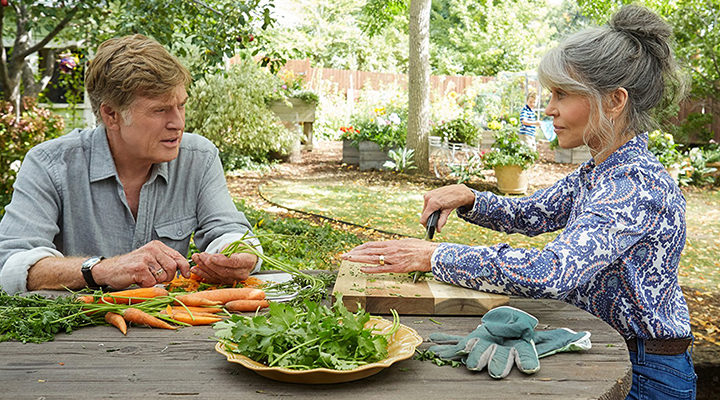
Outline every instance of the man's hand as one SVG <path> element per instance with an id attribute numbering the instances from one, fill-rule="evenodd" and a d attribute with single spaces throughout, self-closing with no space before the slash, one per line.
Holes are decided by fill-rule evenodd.
<path id="1" fill-rule="evenodd" d="M 190 270 L 200 276 L 207 282 L 211 282 L 223 284 L 232 284 L 235 282 L 247 279 L 257 263 L 258 259 L 257 255 L 246 253 L 235 253 L 228 257 L 222 254 L 202 253 L 197 253 L 192 255 L 192 259 L 197 265 Z"/>
<path id="2" fill-rule="evenodd" d="M 159 241 L 153 241 L 129 253 L 103 260 L 93 268 L 93 275 L 96 282 L 100 285 L 106 285 L 115 289 L 126 288 L 134 283 L 142 287 L 149 287 L 156 284 L 172 280 L 176 275 L 176 271 L 180 270 L 183 276 L 188 277 L 190 267 L 185 257 L 175 250 Z"/>

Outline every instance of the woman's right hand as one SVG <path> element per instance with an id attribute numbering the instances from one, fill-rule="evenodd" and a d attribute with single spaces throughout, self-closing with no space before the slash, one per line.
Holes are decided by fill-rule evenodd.
<path id="1" fill-rule="evenodd" d="M 459 184 L 455 184 L 435 189 L 424 194 L 424 204 L 422 213 L 420 219 L 420 223 L 426 227 L 427 220 L 432 213 L 438 209 L 442 210 L 438 220 L 437 229 L 438 233 L 447 221 L 451 212 L 460 207 L 466 206 L 471 207 L 475 201 L 475 195 L 473 191 L 465 185 Z"/>

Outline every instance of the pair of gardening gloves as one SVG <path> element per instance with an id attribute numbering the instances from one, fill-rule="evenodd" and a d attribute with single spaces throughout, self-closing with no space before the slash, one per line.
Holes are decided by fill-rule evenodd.
<path id="1" fill-rule="evenodd" d="M 538 320 L 533 316 L 521 310 L 506 305 L 491 310 L 484 315 L 481 324 L 467 336 L 451 335 L 439 332 L 430 335 L 430 340 L 437 344 L 427 349 L 445 361 L 461 360 L 469 370 L 479 371 L 487 367 L 490 377 L 501 380 L 509 374 L 514 363 L 522 373 L 531 374 L 537 372 L 540 368 L 539 359 L 560 352 L 586 350 L 591 348 L 590 332 L 577 332 L 564 328 L 549 330 L 535 330 Z"/>

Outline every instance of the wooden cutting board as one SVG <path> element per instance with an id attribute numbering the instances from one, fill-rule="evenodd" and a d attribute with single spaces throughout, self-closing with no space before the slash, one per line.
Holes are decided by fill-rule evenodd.
<path id="1" fill-rule="evenodd" d="M 342 261 L 333 290 L 333 301 L 337 292 L 343 295 L 343 302 L 349 310 L 356 312 L 358 303 L 369 313 L 382 314 L 388 314 L 391 308 L 396 310 L 399 314 L 426 315 L 482 315 L 491 309 L 508 303 L 509 297 L 505 295 L 500 295 L 483 292 L 447 284 L 434 279 L 424 278 L 413 284 L 410 274 L 367 274 L 360 271 L 361 264 L 347 261 Z"/>

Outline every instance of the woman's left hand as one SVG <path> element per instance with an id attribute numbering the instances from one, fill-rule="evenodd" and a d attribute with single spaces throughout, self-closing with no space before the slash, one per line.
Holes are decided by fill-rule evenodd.
<path id="1" fill-rule="evenodd" d="M 228 257 L 222 254 L 202 253 L 197 253 L 192 255 L 192 259 L 197 265 L 191 268 L 191 272 L 195 273 L 208 282 L 224 284 L 232 284 L 238 281 L 247 279 L 251 271 L 254 269 L 258 259 L 256 255 L 247 253 L 235 253 Z"/>
<path id="2" fill-rule="evenodd" d="M 419 271 L 431 271 L 431 257 L 438 244 L 418 239 L 405 239 L 398 240 L 375 242 L 370 242 L 360 245 L 348 252 L 341 255 L 341 259 L 366 264 L 374 264 L 374 266 L 365 266 L 361 267 L 361 271 L 368 273 L 385 273 L 389 272 L 400 273 Z"/>

